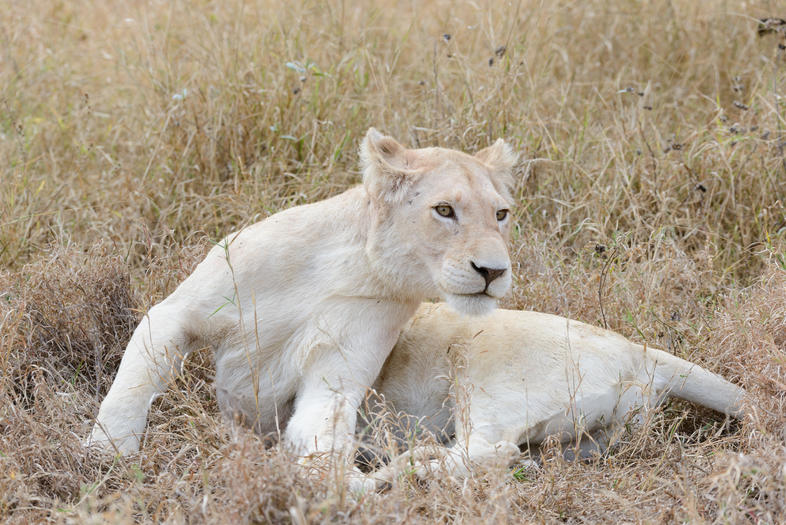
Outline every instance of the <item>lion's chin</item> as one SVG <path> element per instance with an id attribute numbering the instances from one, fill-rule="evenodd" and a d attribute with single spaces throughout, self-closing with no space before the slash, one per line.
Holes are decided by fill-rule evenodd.
<path id="1" fill-rule="evenodd" d="M 479 294 L 467 294 L 463 295 L 453 294 L 445 294 L 445 299 L 448 305 L 460 313 L 472 316 L 480 316 L 489 314 L 497 307 L 497 299 L 483 293 Z"/>

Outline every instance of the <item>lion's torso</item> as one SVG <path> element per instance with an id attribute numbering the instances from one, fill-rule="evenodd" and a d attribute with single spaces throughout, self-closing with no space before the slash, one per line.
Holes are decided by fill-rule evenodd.
<path id="1" fill-rule="evenodd" d="M 304 364 L 321 346 L 347 342 L 351 320 L 372 315 L 375 323 L 365 326 L 376 333 L 381 348 L 392 348 L 400 327 L 413 312 L 417 303 L 385 293 L 376 276 L 365 268 L 364 204 L 367 198 L 362 187 L 357 187 L 331 199 L 286 210 L 227 237 L 215 246 L 193 273 L 168 299 L 181 303 L 189 310 L 191 321 L 186 328 L 195 338 L 214 348 L 216 363 L 216 389 L 220 405 L 225 412 L 238 412 L 262 432 L 273 431 L 286 423 Z M 350 360 L 353 348 L 344 347 Z"/>
<path id="2" fill-rule="evenodd" d="M 553 434 L 564 440 L 575 438 L 578 429 L 588 432 L 614 427 L 661 401 L 668 392 L 681 390 L 688 376 L 715 401 L 709 402 L 699 394 L 692 399 L 725 412 L 732 411 L 743 391 L 698 366 L 680 360 L 660 350 L 633 343 L 617 333 L 571 319 L 545 313 L 498 309 L 485 317 L 471 318 L 457 314 L 444 304 L 423 304 L 403 330 L 375 385 L 376 389 L 394 409 L 408 414 L 422 426 L 433 431 L 447 424 L 460 436 L 464 423 L 447 419 L 465 416 L 471 418 L 474 432 L 482 434 L 487 430 L 498 439 L 518 444 L 539 443 Z"/>
<path id="3" fill-rule="evenodd" d="M 538 443 L 550 435 L 575 435 L 576 419 L 581 417 L 583 428 L 590 431 L 627 415 L 627 404 L 623 402 L 625 390 L 645 389 L 649 380 L 643 348 L 612 332 L 554 315 L 528 311 L 496 310 L 487 316 L 472 318 L 461 316 L 442 304 L 423 304 L 406 326 L 380 375 L 375 387 L 395 409 L 425 420 L 420 424 L 432 430 L 447 423 L 461 427 L 460 423 L 446 420 L 445 406 L 454 411 L 457 401 L 476 421 L 486 421 L 505 428 L 504 439 L 516 443 Z"/>

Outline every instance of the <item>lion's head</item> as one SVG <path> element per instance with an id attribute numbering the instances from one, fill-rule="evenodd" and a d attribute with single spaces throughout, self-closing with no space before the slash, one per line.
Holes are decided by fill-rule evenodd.
<path id="1" fill-rule="evenodd" d="M 374 214 L 367 250 L 373 265 L 400 290 L 413 297 L 426 298 L 442 297 L 459 312 L 475 315 L 489 312 L 509 289 L 511 282 L 511 265 L 506 245 L 511 225 L 511 201 L 512 169 L 517 157 L 503 139 L 473 155 L 442 148 L 407 149 L 396 141 L 370 128 L 361 146 L 361 158 L 364 170 L 364 184 L 372 203 Z"/>

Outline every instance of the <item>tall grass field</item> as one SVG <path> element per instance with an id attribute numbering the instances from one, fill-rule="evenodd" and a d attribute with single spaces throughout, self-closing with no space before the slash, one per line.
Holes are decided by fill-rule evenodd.
<path id="1" fill-rule="evenodd" d="M 0 521 L 11 523 L 445 523 L 784 523 L 786 513 L 786 24 L 759 18 L 786 17 L 786 3 L 773 1 L 610 0 L 412 1 L 328 0 L 168 1 L 0 0 Z M 521 155 L 515 170 L 515 223 L 510 250 L 515 275 L 513 289 L 501 306 L 560 314 L 600 326 L 698 363 L 749 390 L 748 417 L 738 422 L 685 402 L 668 402 L 642 428 L 630 428 L 607 453 L 584 461 L 567 461 L 556 442 L 546 443 L 540 468 L 479 468 L 465 481 L 435 474 L 420 480 L 404 476 L 385 491 L 353 498 L 340 477 L 310 472 L 274 442 L 223 419 L 216 404 L 210 350 L 192 354 L 169 393 L 154 402 L 140 454 L 123 457 L 106 456 L 82 447 L 132 331 L 145 311 L 172 291 L 218 239 L 283 209 L 335 195 L 360 181 L 357 145 L 371 125 L 413 147 L 440 146 L 474 152 L 504 136 Z"/>

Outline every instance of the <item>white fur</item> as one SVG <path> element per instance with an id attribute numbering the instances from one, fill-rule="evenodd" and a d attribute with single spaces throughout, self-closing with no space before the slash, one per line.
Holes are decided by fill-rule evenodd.
<path id="1" fill-rule="evenodd" d="M 448 474 L 467 475 L 470 462 L 508 464 L 519 457 L 519 445 L 535 445 L 555 434 L 562 442 L 590 436 L 602 445 L 627 423 L 644 420 L 647 411 L 671 394 L 739 418 L 745 391 L 707 370 L 665 352 L 635 344 L 616 333 L 554 315 L 526 311 L 496 310 L 486 317 L 465 318 L 442 304 L 423 304 L 405 329 L 384 367 L 375 387 L 390 407 L 436 433 L 456 433 L 453 447 L 429 447 L 412 450 L 371 475 L 376 480 L 388 482 L 401 471 L 414 469 L 417 474 L 433 468 L 445 469 Z"/>
<path id="2" fill-rule="evenodd" d="M 438 148 L 410 150 L 371 129 L 363 143 L 364 184 L 328 200 L 289 209 L 224 238 L 173 293 L 148 311 L 129 342 L 113 385 L 102 404 L 87 443 L 127 453 L 138 450 L 152 398 L 164 391 L 186 353 L 207 344 L 215 348 L 217 396 L 223 411 L 239 414 L 263 433 L 283 428 L 286 443 L 300 455 L 332 450 L 348 456 L 354 432 L 356 411 L 367 388 L 373 383 L 404 325 L 424 298 L 448 295 L 447 290 L 477 294 L 486 286 L 481 275 L 468 278 L 473 260 L 507 269 L 482 296 L 467 297 L 466 313 L 506 293 L 510 283 L 510 264 L 505 243 L 509 226 L 495 220 L 495 213 L 506 206 L 510 166 L 509 147 L 502 141 L 483 151 L 483 158 Z M 458 219 L 448 223 L 434 218 L 432 209 L 443 201 L 455 207 Z M 449 266 L 457 277 L 443 273 Z"/>

